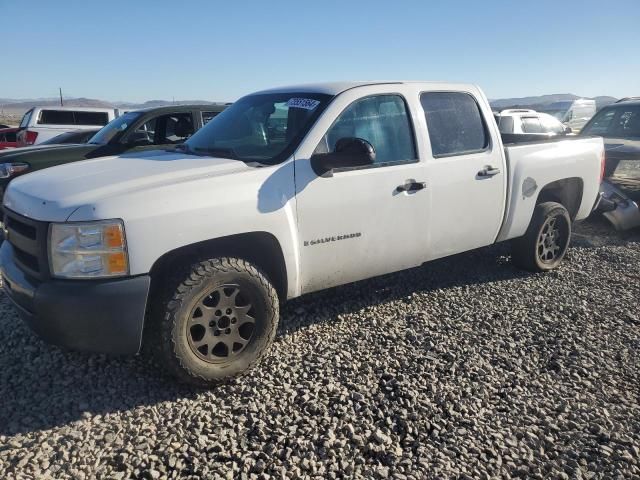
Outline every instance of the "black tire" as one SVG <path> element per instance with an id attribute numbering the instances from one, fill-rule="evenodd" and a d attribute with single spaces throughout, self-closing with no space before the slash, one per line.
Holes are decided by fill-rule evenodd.
<path id="1" fill-rule="evenodd" d="M 149 331 L 149 340 L 157 344 L 152 346 L 161 365 L 181 381 L 199 386 L 209 387 L 245 373 L 264 357 L 275 336 L 279 317 L 279 303 L 277 293 L 267 278 L 257 267 L 240 258 L 212 258 L 192 265 L 190 272 L 169 282 L 169 290 L 153 315 Z"/>
<path id="2" fill-rule="evenodd" d="M 569 245 L 571 234 L 571 221 L 568 211 L 562 204 L 554 202 L 544 202 L 536 206 L 532 218 L 525 235 L 512 241 L 512 261 L 517 267 L 534 272 L 543 272 L 557 268 L 566 254 Z"/>

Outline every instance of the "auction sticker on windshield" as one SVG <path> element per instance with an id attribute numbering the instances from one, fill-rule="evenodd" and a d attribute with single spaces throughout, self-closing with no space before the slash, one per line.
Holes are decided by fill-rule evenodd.
<path id="1" fill-rule="evenodd" d="M 312 110 L 316 108 L 320 102 L 320 101 L 312 99 L 300 98 L 291 98 L 287 103 L 288 108 L 300 108 L 308 110 Z"/>

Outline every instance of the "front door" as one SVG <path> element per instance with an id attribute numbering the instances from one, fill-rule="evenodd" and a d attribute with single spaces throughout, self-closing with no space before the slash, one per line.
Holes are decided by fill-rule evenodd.
<path id="1" fill-rule="evenodd" d="M 424 184 L 426 173 L 425 164 L 419 160 L 411 121 L 405 97 L 395 89 L 386 94 L 380 94 L 378 87 L 376 94 L 362 98 L 362 90 L 358 89 L 358 95 L 346 91 L 332 103 L 309 136 L 314 145 L 309 145 L 309 137 L 295 161 L 296 200 L 300 248 L 301 293 L 317 290 L 419 265 L 424 258 L 429 196 Z M 365 138 L 376 150 L 375 165 L 348 169 L 334 169 L 332 177 L 316 176 L 308 160 L 312 153 L 325 153 L 333 150 L 337 141 L 349 137 Z"/>

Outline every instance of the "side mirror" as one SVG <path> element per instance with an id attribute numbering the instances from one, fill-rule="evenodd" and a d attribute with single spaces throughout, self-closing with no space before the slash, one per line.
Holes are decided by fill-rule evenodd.
<path id="1" fill-rule="evenodd" d="M 572 128 L 568 126 L 565 126 L 564 133 L 567 134 L 571 134 L 572 132 Z"/>
<path id="2" fill-rule="evenodd" d="M 310 159 L 312 168 L 317 175 L 321 176 L 330 171 L 336 168 L 343 168 L 365 166 L 374 164 L 375 158 L 375 149 L 369 142 L 363 139 L 354 137 L 345 137 L 337 141 L 333 152 L 318 154 L 314 154 Z"/>

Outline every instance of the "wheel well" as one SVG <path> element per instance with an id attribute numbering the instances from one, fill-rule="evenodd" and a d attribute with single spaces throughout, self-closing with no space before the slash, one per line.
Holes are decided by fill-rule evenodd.
<path id="1" fill-rule="evenodd" d="M 168 273 L 177 271 L 200 260 L 220 256 L 228 256 L 241 258 L 254 264 L 264 272 L 272 283 L 282 301 L 287 298 L 287 276 L 286 267 L 282 250 L 278 241 L 273 235 L 267 232 L 250 232 L 241 234 L 228 236 L 200 242 L 184 246 L 166 253 L 156 261 L 151 269 L 151 293 L 155 292 L 162 284 L 161 280 L 165 278 Z"/>
<path id="2" fill-rule="evenodd" d="M 539 193 L 537 198 L 536 205 L 542 203 L 550 201 L 556 202 L 562 204 L 567 210 L 572 221 L 574 220 L 580 207 L 582 201 L 583 187 L 583 181 L 579 178 L 567 178 L 552 182 L 544 186 Z"/>

